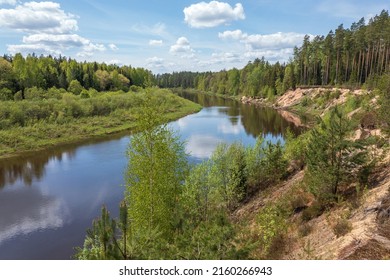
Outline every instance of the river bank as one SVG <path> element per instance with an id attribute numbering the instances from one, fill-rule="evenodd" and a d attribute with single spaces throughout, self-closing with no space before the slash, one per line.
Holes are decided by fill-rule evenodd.
<path id="1" fill-rule="evenodd" d="M 60 122 L 58 120 L 66 109 L 62 110 L 58 113 L 57 120 L 53 121 L 48 119 L 34 120 L 27 122 L 25 126 L 17 125 L 0 131 L 0 159 L 21 156 L 60 146 L 71 145 L 84 142 L 93 139 L 99 139 L 126 132 L 130 133 L 137 130 L 137 121 L 136 116 L 139 109 L 139 100 L 132 105 L 127 108 L 113 109 L 109 114 L 78 117 L 68 117 L 66 121 Z M 171 93 L 166 92 L 160 95 L 161 100 L 162 120 L 166 122 L 172 121 L 200 110 L 201 106 L 190 101 L 181 98 Z M 41 101 L 34 101 L 31 106 L 35 105 Z M 48 102 L 44 99 L 41 103 Z M 111 96 L 112 100 L 117 97 Z M 128 99 L 132 97 L 124 97 Z"/>
<path id="2" fill-rule="evenodd" d="M 254 233 L 253 229 L 259 228 L 258 219 L 259 213 L 266 212 L 266 204 L 281 205 L 285 208 L 291 207 L 292 211 L 286 218 L 285 223 L 289 225 L 279 237 L 274 239 L 270 253 L 266 258 L 288 259 L 388 259 L 390 255 L 389 216 L 389 188 L 390 184 L 389 173 L 390 154 L 389 149 L 389 139 L 381 126 L 377 113 L 380 109 L 379 96 L 373 91 L 358 89 L 334 88 L 325 88 L 313 87 L 290 90 L 270 104 L 269 100 L 246 97 L 241 98 L 242 102 L 259 106 L 271 106 L 276 109 L 282 114 L 291 112 L 306 113 L 326 120 L 330 111 L 337 105 L 343 112 L 351 124 L 348 139 L 357 144 L 364 143 L 364 150 L 368 150 L 368 158 L 372 160 L 365 184 L 361 185 L 360 178 L 344 184 L 341 198 L 325 207 L 320 204 L 315 196 L 308 190 L 306 178 L 308 168 L 304 165 L 292 172 L 289 177 L 277 184 L 271 186 L 265 191 L 258 192 L 249 200 L 238 208 L 233 215 L 233 219 L 246 222 L 243 232 L 247 230 Z M 253 258 L 264 258 L 260 250 L 253 250 Z"/>

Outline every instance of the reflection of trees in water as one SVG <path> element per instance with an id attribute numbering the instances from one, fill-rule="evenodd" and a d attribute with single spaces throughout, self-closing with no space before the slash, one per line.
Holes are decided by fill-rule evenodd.
<path id="1" fill-rule="evenodd" d="M 298 127 L 293 123 L 289 122 L 280 115 L 277 110 L 270 108 L 258 107 L 245 104 L 241 104 L 242 123 L 247 133 L 255 137 L 261 133 L 266 134 L 271 134 L 272 136 L 285 135 L 287 128 L 289 128 L 296 135 L 302 132 L 302 128 Z"/>
<path id="2" fill-rule="evenodd" d="M 8 184 L 13 184 L 18 180 L 22 180 L 26 186 L 31 186 L 32 180 L 44 177 L 46 165 L 52 160 L 56 160 L 61 162 L 64 157 L 71 160 L 76 156 L 76 149 L 82 145 L 92 145 L 110 140 L 116 140 L 128 135 L 127 131 L 122 132 L 104 137 L 93 139 L 86 139 L 85 141 L 66 145 L 64 146 L 52 148 L 45 151 L 41 151 L 29 154 L 24 156 L 6 159 L 0 159 L 0 188 L 1 188 Z"/>
<path id="3" fill-rule="evenodd" d="M 261 134 L 270 134 L 273 136 L 284 135 L 288 127 L 296 135 L 302 132 L 302 128 L 297 126 L 293 123 L 288 121 L 281 116 L 278 111 L 271 108 L 259 107 L 253 106 L 255 105 L 245 104 L 231 99 L 221 98 L 216 96 L 212 96 L 204 94 L 196 94 L 183 91 L 179 95 L 185 98 L 197 103 L 205 107 L 217 106 L 224 107 L 218 109 L 219 112 L 230 116 L 230 120 L 233 125 L 237 124 L 240 115 L 242 116 L 241 120 L 246 132 L 254 137 L 256 137 Z"/>
<path id="4" fill-rule="evenodd" d="M 25 185 L 31 186 L 33 180 L 42 178 L 45 173 L 45 168 L 49 161 L 53 159 L 60 162 L 65 155 L 69 158 L 73 158 L 75 154 L 75 148 L 69 148 L 62 150 L 57 150 L 41 151 L 35 155 L 27 157 L 14 158 L 1 160 L 0 163 L 0 188 L 1 188 L 8 184 L 13 184 L 18 180 L 22 180 Z"/>

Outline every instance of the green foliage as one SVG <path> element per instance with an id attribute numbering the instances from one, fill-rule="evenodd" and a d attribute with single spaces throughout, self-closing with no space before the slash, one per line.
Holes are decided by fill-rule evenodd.
<path id="1" fill-rule="evenodd" d="M 294 168 L 298 169 L 302 169 L 306 162 L 306 158 L 305 155 L 309 137 L 309 132 L 307 132 L 303 133 L 296 137 L 294 137 L 293 133 L 289 130 L 287 130 L 285 137 L 286 141 L 285 146 L 285 158 L 289 163 L 293 165 Z"/>
<path id="2" fill-rule="evenodd" d="M 270 250 L 274 242 L 281 236 L 287 232 L 287 226 L 285 213 L 280 207 L 272 205 L 266 205 L 260 212 L 257 216 L 257 222 L 259 226 L 259 235 L 262 248 L 265 253 L 268 254 L 270 253 Z"/>
<path id="3" fill-rule="evenodd" d="M 140 132 L 132 136 L 127 154 L 129 159 L 129 163 L 126 175 L 127 186 L 126 199 L 129 205 L 129 217 L 132 222 L 132 231 L 134 235 L 141 235 L 150 231 L 157 229 L 162 233 L 162 238 L 167 239 L 171 239 L 175 225 L 171 217 L 175 217 L 178 210 L 178 200 L 181 190 L 181 185 L 188 171 L 187 158 L 183 144 L 179 139 L 165 124 L 161 125 L 162 120 L 161 103 L 159 99 L 148 93 L 138 113 L 138 125 Z"/>
<path id="4" fill-rule="evenodd" d="M 380 93 L 380 100 L 381 106 L 379 112 L 379 117 L 387 131 L 390 131 L 390 73 L 385 73 L 381 78 L 378 84 L 378 88 Z"/>
<path id="5" fill-rule="evenodd" d="M 349 113 L 360 107 L 361 101 L 362 100 L 358 97 L 354 95 L 349 95 L 351 96 L 348 96 L 346 101 L 344 105 L 344 113 Z"/>
<path id="6" fill-rule="evenodd" d="M 44 98 L 45 96 L 45 91 L 42 89 L 35 86 L 34 87 L 25 89 L 24 95 L 24 99 L 29 100 L 39 100 Z"/>
<path id="7" fill-rule="evenodd" d="M 295 89 L 295 81 L 293 68 L 293 64 L 290 64 L 286 66 L 284 75 L 283 84 L 283 90 L 286 91 L 291 89 L 291 90 Z"/>
<path id="8" fill-rule="evenodd" d="M 142 93 L 138 94 L 118 92 L 112 93 L 99 93 L 93 89 L 88 89 L 89 98 L 84 98 L 67 92 L 63 89 L 52 88 L 47 91 L 42 91 L 43 99 L 37 98 L 14 101 L 0 101 L 0 156 L 7 153 L 46 148 L 55 144 L 72 142 L 90 137 L 101 136 L 116 132 L 135 128 L 138 111 L 145 97 Z M 161 114 L 166 119 L 172 120 L 187 113 L 197 111 L 200 107 L 167 91 L 152 89 L 153 93 L 160 101 Z M 41 94 L 38 88 L 24 90 L 28 92 L 37 90 Z M 22 98 L 21 91 L 14 96 Z"/>
<path id="9" fill-rule="evenodd" d="M 83 90 L 83 88 L 79 81 L 77 80 L 72 80 L 69 85 L 68 90 L 70 92 L 76 95 L 80 95 L 80 94 Z"/>
<path id="10" fill-rule="evenodd" d="M 237 205 L 244 197 L 246 193 L 246 177 L 245 170 L 246 166 L 245 157 L 245 150 L 242 144 L 238 143 L 234 143 L 228 147 L 226 144 L 219 144 L 211 157 L 211 183 L 215 186 L 225 205 L 229 209 L 234 209 Z"/>
<path id="11" fill-rule="evenodd" d="M 338 99 L 341 95 L 341 91 L 337 89 L 336 90 L 332 92 L 329 99 Z"/>
<path id="12" fill-rule="evenodd" d="M 130 85 L 143 87 L 147 84 L 154 85 L 154 80 L 151 72 L 142 68 L 134 68 L 127 66 L 106 65 L 105 63 L 89 62 L 78 62 L 75 60 L 62 57 L 57 58 L 31 55 L 24 57 L 20 54 L 16 54 L 14 57 L 6 56 L 0 59 L 0 89 L 7 88 L 13 93 L 28 88 L 37 88 L 45 90 L 55 87 L 67 90 L 75 94 L 79 95 L 83 88 L 88 89 L 93 89 L 101 91 L 112 90 L 122 90 L 127 91 Z"/>
<path id="13" fill-rule="evenodd" d="M 219 203 L 216 190 L 211 183 L 211 161 L 205 161 L 192 168 L 184 184 L 181 196 L 182 204 L 181 203 L 183 219 L 190 227 L 194 227 L 201 222 L 205 221 L 205 222 L 209 221 L 216 212 Z"/>
<path id="14" fill-rule="evenodd" d="M 343 236 L 352 230 L 352 224 L 345 218 L 340 218 L 337 222 L 332 228 L 334 233 L 337 237 L 339 237 Z"/>
<path id="15" fill-rule="evenodd" d="M 305 175 L 310 190 L 316 197 L 322 201 L 333 201 L 338 198 L 339 192 L 339 186 L 355 177 L 357 171 L 361 169 L 366 164 L 366 153 L 361 145 L 348 139 L 350 128 L 350 120 L 345 117 L 344 113 L 336 107 L 331 110 L 327 120 L 319 120 L 319 125 L 311 130 L 307 146 L 306 157 L 308 169 Z"/>
<path id="16" fill-rule="evenodd" d="M 288 163 L 284 155 L 284 149 L 279 141 L 275 144 L 268 142 L 264 144 L 262 138 L 258 138 L 256 143 L 254 147 L 249 147 L 247 150 L 247 168 L 246 168 L 248 184 L 253 188 L 257 185 L 265 187 L 271 184 L 280 180 L 286 173 Z"/>
<path id="17" fill-rule="evenodd" d="M 14 98 L 15 101 L 22 100 L 23 98 L 22 91 L 19 91 L 15 93 Z"/>
<path id="18" fill-rule="evenodd" d="M 14 78 L 15 78 L 12 66 L 12 64 L 8 61 L 1 57 L 0 58 L 0 93 L 2 89 L 10 88 L 12 86 Z M 1 93 L 0 95 L 0 101 L 1 99 Z"/>
<path id="19" fill-rule="evenodd" d="M 196 260 L 205 259 L 215 260 L 222 259 L 245 259 L 247 256 L 245 249 L 238 249 L 234 241 L 234 237 L 236 233 L 226 214 L 219 213 L 219 215 L 214 214 L 210 220 L 200 222 L 176 236 L 175 240 L 170 247 L 171 251 L 171 258 L 178 259 Z"/>
<path id="20" fill-rule="evenodd" d="M 116 238 L 116 222 L 111 218 L 109 213 L 107 209 L 103 205 L 101 212 L 101 217 L 98 219 L 93 221 L 92 228 L 87 231 L 87 235 L 84 243 L 83 248 L 76 248 L 77 252 L 75 256 L 78 259 L 98 260 L 115 259 L 118 257 L 118 250 Z"/>
<path id="21" fill-rule="evenodd" d="M 0 88 L 0 101 L 12 100 L 13 99 L 13 95 L 11 90 L 7 88 Z"/>
<path id="22" fill-rule="evenodd" d="M 325 208 L 323 204 L 317 201 L 314 201 L 310 206 L 302 211 L 302 220 L 305 221 L 309 221 L 320 216 L 325 210 Z"/>
<path id="23" fill-rule="evenodd" d="M 309 97 L 304 97 L 301 102 L 301 106 L 306 107 L 310 105 L 311 103 L 311 99 L 307 98 Z"/>

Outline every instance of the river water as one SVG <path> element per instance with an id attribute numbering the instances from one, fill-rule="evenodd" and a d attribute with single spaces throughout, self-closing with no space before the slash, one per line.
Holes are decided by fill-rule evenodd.
<path id="1" fill-rule="evenodd" d="M 105 205 L 114 217 L 118 215 L 118 204 L 123 199 L 124 187 L 124 172 L 127 164 L 126 151 L 130 139 L 130 135 L 117 135 L 105 140 L 92 141 L 76 146 L 68 146 L 13 159 L 0 160 L 0 259 L 42 259 L 70 259 L 75 252 L 74 248 L 83 244 L 87 227 L 91 226 L 92 220 L 100 215 L 101 206 Z M 169 125 L 178 132 L 186 143 L 186 151 L 190 154 L 189 161 L 198 162 L 209 157 L 218 143 L 240 141 L 245 145 L 254 144 L 256 137 L 261 134 L 266 140 L 283 142 L 283 136 L 288 126 L 295 133 L 299 133 L 300 129 L 286 120 L 275 110 L 268 108 L 259 108 L 234 101 L 211 96 L 182 93 L 182 96 L 200 104 L 204 107 L 200 112 L 182 118 Z"/>

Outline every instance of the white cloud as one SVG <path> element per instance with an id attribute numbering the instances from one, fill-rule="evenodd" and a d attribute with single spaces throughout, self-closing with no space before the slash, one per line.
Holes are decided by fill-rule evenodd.
<path id="1" fill-rule="evenodd" d="M 243 128 L 241 125 L 234 125 L 222 123 L 223 124 L 218 125 L 218 131 L 224 134 L 229 134 L 238 135 L 242 132 Z"/>
<path id="2" fill-rule="evenodd" d="M 242 60 L 242 59 L 241 55 L 237 53 L 227 52 L 224 52 L 220 53 L 213 53 L 212 55 L 212 59 L 209 61 L 214 64 L 231 63 L 241 62 Z"/>
<path id="3" fill-rule="evenodd" d="M 11 5 L 16 5 L 17 1 L 18 0 L 0 0 L 0 5 L 6 4 Z"/>
<path id="4" fill-rule="evenodd" d="M 88 52 L 99 51 L 105 51 L 106 49 L 106 47 L 102 44 L 94 44 L 90 42 L 91 43 L 89 43 L 84 46 L 83 45 L 83 50 Z"/>
<path id="5" fill-rule="evenodd" d="M 132 30 L 138 33 L 149 35 L 152 35 L 163 36 L 167 33 L 166 30 L 166 25 L 163 23 L 158 23 L 152 26 L 144 25 L 140 24 L 136 24 L 132 26 Z"/>
<path id="6" fill-rule="evenodd" d="M 94 51 L 103 51 L 106 49 L 104 45 L 100 44 L 94 44 L 87 39 L 80 36 L 76 34 L 31 34 L 33 35 L 23 36 L 23 44 L 19 45 L 8 45 L 8 51 L 13 54 L 18 52 L 25 53 L 29 53 L 36 52 L 34 53 L 53 54 L 57 55 L 63 53 L 64 51 L 74 47 L 83 49 L 76 55 L 83 57 L 92 56 Z"/>
<path id="7" fill-rule="evenodd" d="M 246 33 L 244 33 L 240 30 L 236 30 L 232 31 L 224 31 L 223 33 L 219 33 L 218 36 L 220 39 L 227 40 L 236 40 L 246 44 L 247 48 L 251 50 L 266 49 L 279 49 L 293 47 L 302 43 L 305 34 L 290 32 L 285 33 L 281 32 L 270 34 L 264 34 L 266 35 L 259 34 L 255 34 L 249 35 Z"/>
<path id="8" fill-rule="evenodd" d="M 7 45 L 7 49 L 11 54 L 20 53 L 25 53 L 29 54 L 33 53 L 37 54 L 41 54 L 50 55 L 48 54 L 55 55 L 59 55 L 63 53 L 60 50 L 52 48 L 48 46 L 41 44 L 23 44 L 21 45 Z"/>
<path id="9" fill-rule="evenodd" d="M 147 59 L 146 60 L 147 66 L 151 68 L 155 68 L 160 69 L 165 68 L 164 63 L 164 59 L 162 58 L 156 57 L 152 57 Z"/>
<path id="10" fill-rule="evenodd" d="M 219 33 L 218 36 L 221 39 L 226 40 L 230 39 L 231 40 L 240 40 L 247 37 L 248 35 L 240 30 L 235 30 L 233 31 L 224 31 L 223 33 Z"/>
<path id="11" fill-rule="evenodd" d="M 82 58 L 91 57 L 92 57 L 94 53 L 92 52 L 84 51 L 80 51 L 82 52 L 79 52 L 75 55 Z"/>
<path id="12" fill-rule="evenodd" d="M 163 43 L 163 41 L 161 40 L 149 40 L 149 45 L 154 46 L 161 46 Z"/>
<path id="13" fill-rule="evenodd" d="M 41 44 L 58 48 L 65 49 L 73 46 L 76 47 L 81 47 L 90 44 L 90 41 L 76 34 L 32 34 L 34 35 L 24 36 L 23 39 L 23 43 L 28 44 Z"/>
<path id="14" fill-rule="evenodd" d="M 177 53 L 186 54 L 191 54 L 195 51 L 191 48 L 190 43 L 186 37 L 179 37 L 175 44 L 170 47 L 170 52 L 174 54 L 179 54 Z"/>
<path id="15" fill-rule="evenodd" d="M 76 56 L 85 57 L 92 56 L 95 51 L 106 51 L 105 45 L 93 43 L 90 40 L 73 33 L 78 29 L 76 17 L 62 10 L 59 3 L 49 2 L 27 2 L 18 5 L 13 9 L 0 9 L 0 27 L 7 28 L 17 31 L 25 32 L 29 35 L 24 36 L 22 40 L 23 44 L 8 45 L 7 50 L 12 54 L 20 52 L 21 53 L 51 54 L 56 55 L 63 54 L 64 51 L 74 48 L 80 48 Z M 109 46 L 112 50 L 115 45 L 111 44 Z"/>
<path id="16" fill-rule="evenodd" d="M 305 34 L 290 32 L 285 33 L 281 32 L 270 34 L 253 34 L 249 35 L 239 30 L 235 30 L 233 31 L 226 31 L 218 34 L 218 37 L 223 40 L 234 40 L 240 42 L 245 46 L 244 55 L 240 57 L 242 62 L 245 59 L 251 59 L 263 57 L 271 62 L 282 61 L 287 61 L 293 54 L 293 46 L 299 46 L 302 42 Z M 216 63 L 228 62 L 230 57 L 225 57 L 220 53 L 217 58 Z"/>
<path id="17" fill-rule="evenodd" d="M 208 2 L 210 3 L 202 2 L 190 5 L 183 10 L 185 17 L 185 22 L 190 26 L 196 28 L 205 28 L 218 26 L 223 24 L 227 24 L 232 21 L 237 20 L 241 20 L 245 19 L 245 15 L 243 7 L 241 3 L 237 3 L 234 8 L 227 3 L 223 2 L 215 1 Z"/>
<path id="18" fill-rule="evenodd" d="M 110 65 L 111 64 L 118 65 L 118 66 L 122 65 L 121 61 L 117 59 L 113 59 L 106 62 L 106 63 Z"/>
<path id="19" fill-rule="evenodd" d="M 10 9 L 0 9 L 0 27 L 31 33 L 52 33 L 61 34 L 70 33 L 78 30 L 77 21 L 74 15 L 64 12 L 61 8 L 59 3 L 49 2 L 27 2 Z"/>
<path id="20" fill-rule="evenodd" d="M 305 35 L 306 34 L 302 34 L 291 32 L 287 33 L 277 32 L 278 33 L 263 35 L 257 34 L 253 35 L 249 35 L 243 38 L 243 41 L 247 46 L 250 50 L 255 50 L 267 48 L 268 49 L 273 49 L 292 48 L 297 45 L 301 44 Z"/>
<path id="21" fill-rule="evenodd" d="M 248 60 L 252 60 L 252 59 L 264 57 L 266 60 L 273 63 L 278 61 L 282 62 L 283 61 L 287 61 L 293 54 L 293 49 L 291 48 L 283 48 L 285 49 L 281 49 L 271 50 L 267 49 L 251 51 L 247 51 L 244 53 L 244 57 Z"/>
<path id="22" fill-rule="evenodd" d="M 108 45 L 109 48 L 114 51 L 118 50 L 118 47 L 114 44 L 112 43 Z"/>

